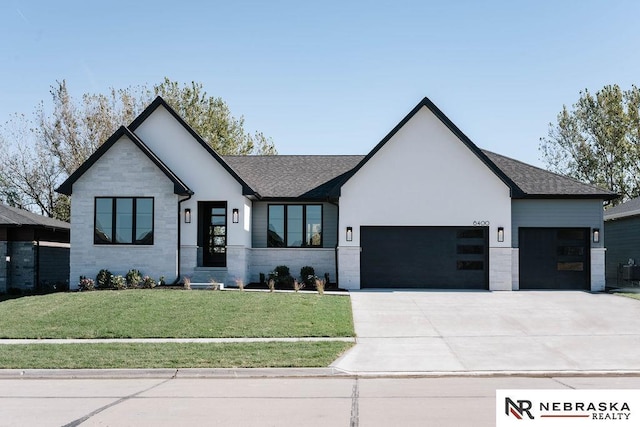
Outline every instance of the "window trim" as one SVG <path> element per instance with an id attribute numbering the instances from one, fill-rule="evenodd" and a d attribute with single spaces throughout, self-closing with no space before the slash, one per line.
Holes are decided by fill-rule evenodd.
<path id="1" fill-rule="evenodd" d="M 96 196 L 94 199 L 94 226 L 93 241 L 94 245 L 130 246 L 150 246 L 154 245 L 155 233 L 155 198 L 151 196 L 143 196 L 139 197 L 129 196 Z M 132 199 L 132 211 L 131 226 L 132 230 L 131 243 L 120 243 L 115 240 L 117 212 L 117 199 Z M 137 217 L 137 200 L 141 199 L 151 200 L 151 236 L 149 244 L 140 242 L 136 239 Z M 110 199 L 112 204 L 111 217 L 111 242 L 106 242 L 100 241 L 96 238 L 97 222 L 97 204 L 99 199 Z"/>
<path id="2" fill-rule="evenodd" d="M 279 248 L 276 246 L 269 246 L 269 236 L 268 238 L 270 219 L 270 208 L 273 206 L 284 206 L 284 219 L 283 217 L 284 225 L 283 232 L 284 236 L 283 237 L 285 245 L 280 248 L 301 248 L 299 249 L 319 248 L 324 248 L 324 207 L 322 203 L 271 203 L 267 205 L 267 237 L 266 248 Z M 288 237 L 288 206 L 302 206 L 302 233 L 304 244 L 300 246 L 289 246 Z M 316 206 L 320 207 L 320 222 L 321 226 L 320 241 L 318 245 L 311 245 L 306 241 L 307 237 L 306 229 L 307 221 L 307 206 Z"/>

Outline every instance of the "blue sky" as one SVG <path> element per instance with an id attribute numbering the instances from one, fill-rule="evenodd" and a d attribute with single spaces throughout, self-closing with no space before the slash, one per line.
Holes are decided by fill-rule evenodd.
<path id="1" fill-rule="evenodd" d="M 49 86 L 65 78 L 73 95 L 162 81 L 164 75 L 179 82 L 201 81 L 208 94 L 223 97 L 235 115 L 244 115 L 247 130 L 258 130 L 273 138 L 280 154 L 366 154 L 426 95 L 480 147 L 541 166 L 537 145 L 563 106 L 576 102 L 582 89 L 597 90 L 607 84 L 619 84 L 623 89 L 638 83 L 640 34 L 637 23 L 640 1 L 367 1 L 188 1 L 28 1 L 3 0 L 0 6 L 0 122 L 6 121 L 12 112 L 31 113 L 41 99 L 49 106 Z"/>

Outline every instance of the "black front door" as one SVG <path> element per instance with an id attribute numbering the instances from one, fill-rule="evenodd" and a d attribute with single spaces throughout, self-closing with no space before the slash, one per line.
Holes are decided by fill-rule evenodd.
<path id="1" fill-rule="evenodd" d="M 210 267 L 226 267 L 227 226 L 227 202 L 199 202 L 199 223 L 201 243 L 203 250 L 203 266 Z"/>

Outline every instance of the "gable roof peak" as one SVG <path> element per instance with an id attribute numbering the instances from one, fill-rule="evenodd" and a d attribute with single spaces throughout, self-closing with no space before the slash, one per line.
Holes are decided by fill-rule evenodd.
<path id="1" fill-rule="evenodd" d="M 251 188 L 208 143 L 176 112 L 174 108 L 169 105 L 161 96 L 157 96 L 151 104 L 137 117 L 132 121 L 128 128 L 134 131 L 159 107 L 162 106 L 216 161 L 242 186 L 243 194 L 250 195 L 259 196 L 254 189 Z"/>
<path id="2" fill-rule="evenodd" d="M 443 124 L 474 154 L 500 179 L 509 187 L 512 197 L 521 197 L 524 193 L 512 179 L 508 176 L 496 165 L 434 104 L 429 98 L 425 96 L 380 142 L 376 145 L 348 175 L 344 181 L 339 185 L 342 186 L 354 175 L 385 145 L 394 137 L 399 130 L 403 127 L 424 107 L 430 110 L 433 115 Z M 339 195 L 340 189 L 336 187 L 335 192 Z"/>
<path id="3" fill-rule="evenodd" d="M 93 152 L 85 162 L 84 162 L 55 190 L 61 194 L 72 195 L 72 185 L 87 171 L 118 141 L 124 136 L 126 137 L 144 153 L 174 184 L 174 193 L 181 195 L 189 195 L 193 193 L 183 181 L 164 164 L 140 138 L 128 128 L 124 126 L 120 126 L 113 135 Z"/>

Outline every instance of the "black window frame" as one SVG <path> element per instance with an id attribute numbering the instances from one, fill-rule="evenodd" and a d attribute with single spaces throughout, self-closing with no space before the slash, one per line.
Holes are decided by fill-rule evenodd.
<path id="1" fill-rule="evenodd" d="M 273 203 L 267 205 L 267 248 L 323 248 L 324 240 L 324 206 L 320 203 L 310 203 L 306 204 L 296 203 L 291 203 L 287 204 L 281 203 Z M 288 237 L 288 206 L 302 206 L 302 228 L 303 244 L 300 246 L 289 246 Z M 283 207 L 284 215 L 284 223 L 283 234 L 284 246 L 276 246 L 270 245 L 269 232 L 269 225 L 271 222 L 270 218 L 272 206 L 279 206 Z M 307 240 L 306 226 L 307 222 L 307 207 L 320 207 L 320 222 L 321 226 L 320 241 L 318 245 L 311 245 Z"/>
<path id="2" fill-rule="evenodd" d="M 155 198 L 146 196 L 141 197 L 125 196 L 100 196 L 94 198 L 94 245 L 132 246 L 150 246 L 154 245 L 155 226 Z M 132 232 L 131 243 L 127 242 L 117 242 L 115 234 L 117 229 L 116 218 L 117 220 L 117 200 L 129 199 L 132 200 L 131 227 Z M 111 213 L 111 241 L 102 241 L 97 238 L 97 206 L 98 200 L 110 200 L 112 204 Z M 137 219 L 137 200 L 151 200 L 151 232 L 149 241 L 136 239 Z"/>

